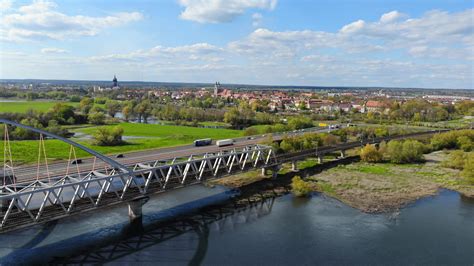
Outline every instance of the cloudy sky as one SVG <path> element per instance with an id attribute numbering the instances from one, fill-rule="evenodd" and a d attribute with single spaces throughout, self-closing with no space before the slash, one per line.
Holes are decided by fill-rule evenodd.
<path id="1" fill-rule="evenodd" d="M 332 86 L 381 86 L 398 87 L 473 88 L 474 64 L 474 8 L 471 0 L 275 0 L 123 0 L 39 1 L 0 0 L 0 78 L 80 79 L 93 80 L 110 80 L 115 73 L 120 80 L 183 82 L 209 82 L 259 84 Z"/>

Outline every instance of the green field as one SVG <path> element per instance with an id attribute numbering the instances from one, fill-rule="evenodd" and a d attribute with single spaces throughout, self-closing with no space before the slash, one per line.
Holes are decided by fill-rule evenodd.
<path id="1" fill-rule="evenodd" d="M 189 143 L 196 139 L 203 138 L 224 139 L 242 136 L 242 131 L 237 130 L 225 129 L 202 128 L 182 126 L 168 125 L 145 124 L 131 123 L 118 123 L 120 124 L 105 126 L 108 127 L 113 127 L 118 125 L 124 129 L 124 136 L 134 136 L 167 139 L 175 140 L 178 144 Z M 76 130 L 76 131 L 91 135 L 96 131 L 96 127 L 90 127 L 88 128 L 83 128 Z"/>
<path id="2" fill-rule="evenodd" d="M 0 113 L 7 113 L 5 112 L 14 113 L 24 113 L 31 109 L 37 111 L 47 111 L 56 104 L 59 102 L 49 101 L 26 101 L 24 102 L 0 102 Z M 68 105 L 75 106 L 79 105 L 77 104 L 79 103 L 68 102 L 62 102 Z"/>
<path id="3" fill-rule="evenodd" d="M 96 146 L 91 144 L 90 140 L 84 140 L 72 139 L 103 154 L 113 154 L 134 151 L 190 144 L 196 139 L 205 138 L 221 139 L 238 137 L 242 135 L 242 131 L 225 129 L 196 128 L 194 127 L 145 124 L 123 123 L 118 124 L 124 129 L 124 136 L 131 136 L 140 138 L 129 139 L 125 145 L 110 147 Z M 12 141 L 12 152 L 15 163 L 31 163 L 36 161 L 38 157 L 38 141 Z M 54 160 L 67 159 L 69 154 L 69 146 L 57 140 L 47 140 L 46 145 L 47 155 L 49 160 Z M 96 127 L 88 127 L 75 129 L 73 131 L 92 135 L 96 131 Z M 76 150 L 78 157 L 88 156 L 85 152 Z M 3 140 L 0 144 L 0 150 L 3 150 Z M 3 152 L 0 155 L 0 161 L 3 161 Z"/>

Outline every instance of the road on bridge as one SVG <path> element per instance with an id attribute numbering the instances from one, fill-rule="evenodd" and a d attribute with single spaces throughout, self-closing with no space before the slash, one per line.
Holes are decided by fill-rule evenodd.
<path id="1" fill-rule="evenodd" d="M 212 145 L 197 147 L 193 145 L 187 145 L 134 152 L 124 153 L 124 158 L 115 158 L 116 155 L 109 155 L 109 157 L 118 162 L 131 167 L 137 163 L 143 163 L 161 160 L 172 159 L 176 157 L 188 157 L 194 154 L 215 153 L 224 150 L 258 144 L 267 138 L 267 135 L 256 135 L 258 136 L 243 137 L 234 139 L 234 145 L 230 146 L 220 147 L 216 146 L 214 141 Z M 84 158 L 79 165 L 69 165 L 69 173 L 77 173 L 77 166 L 78 166 L 81 173 L 90 172 L 93 168 L 98 169 L 104 169 L 106 166 L 103 161 L 97 160 L 94 165 L 94 158 Z M 37 179 L 37 165 L 19 166 L 15 167 L 15 175 L 17 178 L 17 182 L 23 182 Z M 319 128 L 312 128 L 310 129 L 272 134 L 273 140 L 281 140 L 284 135 L 292 136 L 299 135 L 310 132 L 315 133 L 329 132 L 337 129 Z M 68 161 L 57 161 L 48 164 L 49 173 L 51 177 L 65 175 Z M 40 172 L 39 179 L 47 178 L 45 169 L 44 162 Z"/>

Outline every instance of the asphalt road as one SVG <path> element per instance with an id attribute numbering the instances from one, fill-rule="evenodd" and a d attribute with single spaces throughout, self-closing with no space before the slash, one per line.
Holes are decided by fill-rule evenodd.
<path id="1" fill-rule="evenodd" d="M 196 147 L 193 145 L 187 145 L 149 150 L 124 153 L 122 158 L 115 158 L 116 155 L 107 155 L 112 159 L 128 167 L 132 167 L 137 163 L 153 162 L 157 160 L 163 160 L 172 159 L 176 157 L 188 157 L 194 154 L 214 153 L 223 150 L 229 150 L 250 145 L 254 145 L 259 143 L 266 139 L 267 134 L 248 137 L 234 138 L 234 144 L 230 146 L 220 147 L 216 146 L 214 140 L 212 145 Z M 38 165 L 19 166 L 14 169 L 17 182 L 25 182 L 37 179 L 43 180 L 48 178 L 49 171 L 49 177 L 54 177 L 63 176 L 69 173 L 87 173 L 93 170 L 102 170 L 106 167 L 105 163 L 98 159 L 95 162 L 94 158 L 83 158 L 81 164 L 73 165 L 68 163 L 68 161 L 58 161 L 48 164 L 48 171 L 43 163 L 38 170 Z M 285 135 L 300 135 L 309 132 L 329 132 L 330 130 L 326 128 L 313 128 L 303 130 L 281 133 L 273 133 L 273 140 L 280 140 Z"/>

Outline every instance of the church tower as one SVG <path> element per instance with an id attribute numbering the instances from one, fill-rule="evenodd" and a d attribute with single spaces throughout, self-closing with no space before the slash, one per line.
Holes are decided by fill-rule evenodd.
<path id="1" fill-rule="evenodd" d="M 116 77 L 116 75 L 114 75 L 113 82 L 113 88 L 118 87 L 118 81 Z"/>
<path id="2" fill-rule="evenodd" d="M 217 97 L 219 92 L 220 86 L 220 82 L 216 82 L 214 88 L 214 97 Z"/>

